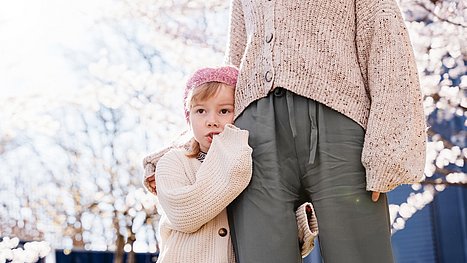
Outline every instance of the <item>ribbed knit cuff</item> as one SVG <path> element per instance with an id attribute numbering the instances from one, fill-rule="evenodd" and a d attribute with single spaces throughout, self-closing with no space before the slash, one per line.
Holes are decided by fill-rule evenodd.
<path id="1" fill-rule="evenodd" d="M 208 156 L 218 152 L 220 149 L 226 155 L 225 159 L 230 157 L 227 156 L 238 154 L 239 151 L 243 151 L 247 148 L 250 148 L 248 144 L 248 136 L 249 134 L 247 130 L 243 130 L 231 124 L 227 124 L 222 132 L 218 135 L 214 136 L 213 141 L 210 148 L 208 152 Z"/>
<path id="2" fill-rule="evenodd" d="M 150 177 L 155 176 L 155 172 L 158 161 L 162 158 L 163 155 L 173 148 L 174 147 L 167 147 L 162 150 L 155 153 L 149 155 L 143 159 L 144 175 L 143 181 L 143 185 L 147 191 L 148 191 L 156 195 L 157 195 L 157 191 L 156 188 L 154 188 L 150 187 L 148 180 Z"/>
<path id="3" fill-rule="evenodd" d="M 248 140 L 248 134 L 249 134 L 247 130 L 243 130 L 237 127 L 232 124 L 226 124 L 222 133 L 218 134 L 219 138 L 224 138 L 224 140 L 238 144 L 241 140 L 243 141 Z"/>
<path id="4" fill-rule="evenodd" d="M 423 178 L 423 170 L 422 168 L 410 170 L 402 169 L 399 164 L 395 164 L 387 162 L 382 161 L 375 164 L 369 164 L 365 165 L 366 171 L 367 185 L 366 189 L 369 191 L 374 191 L 384 193 L 388 192 L 392 190 L 398 186 L 402 184 L 411 184 L 420 182 Z"/>
<path id="5" fill-rule="evenodd" d="M 299 207 L 296 211 L 296 218 L 298 227 L 298 231 L 299 239 L 301 247 L 301 254 L 303 258 L 307 256 L 311 251 L 314 247 L 314 240 L 318 233 L 318 225 L 317 220 L 314 209 L 311 203 L 307 202 Z M 311 218 L 308 218 L 307 211 L 307 207 L 311 212 Z"/>
<path id="6" fill-rule="evenodd" d="M 399 185 L 399 184 L 395 182 L 397 178 L 394 178 L 394 172 L 393 167 L 387 167 L 382 166 L 378 167 L 372 167 L 366 171 L 367 175 L 366 174 L 367 180 L 367 187 L 366 187 L 368 191 L 374 191 L 384 193 L 390 191 Z M 391 170 L 393 171 L 391 174 Z"/>

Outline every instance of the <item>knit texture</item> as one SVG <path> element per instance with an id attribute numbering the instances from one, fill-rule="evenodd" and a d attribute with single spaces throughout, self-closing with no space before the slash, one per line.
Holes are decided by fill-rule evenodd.
<path id="1" fill-rule="evenodd" d="M 301 248 L 301 254 L 303 258 L 307 256 L 311 251 L 314 247 L 314 240 L 318 234 L 318 225 L 317 220 L 314 209 L 312 203 L 306 202 L 299 207 L 296 211 L 296 217 L 298 228 L 298 233 L 299 241 Z M 311 220 L 307 216 L 307 211 L 306 213 L 307 206 L 311 211 Z"/>
<path id="2" fill-rule="evenodd" d="M 237 128 L 232 125 L 226 125 L 224 131 L 215 137 L 203 162 L 186 156 L 187 151 L 183 148 L 174 148 L 164 154 L 157 164 L 156 171 L 157 195 L 163 211 L 160 223 L 161 242 L 158 263 L 173 262 L 227 263 L 235 261 L 226 211 L 227 205 L 237 197 L 246 187 L 251 179 L 252 169 L 251 149 L 248 145 L 248 132 Z M 220 235 L 225 231 L 226 235 Z"/>
<path id="3" fill-rule="evenodd" d="M 408 34 L 400 11 L 395 0 L 360 0 L 272 1 L 232 0 L 228 46 L 226 54 L 226 63 L 240 67 L 235 96 L 235 113 L 237 118 L 251 102 L 266 96 L 274 87 L 282 87 L 302 96 L 318 101 L 351 118 L 366 130 L 362 161 L 367 173 L 367 190 L 387 192 L 399 185 L 419 182 L 424 177 L 426 129 L 417 70 Z"/>
<path id="4" fill-rule="evenodd" d="M 156 188 L 151 187 L 148 181 L 149 177 L 155 176 L 156 165 L 161 158 L 169 151 L 175 147 L 170 146 L 170 147 L 165 148 L 162 150 L 153 154 L 146 156 L 143 160 L 144 174 L 143 185 L 146 189 L 148 191 L 156 195 L 157 195 L 157 191 Z"/>
<path id="5" fill-rule="evenodd" d="M 149 155 L 145 158 L 143 163 L 145 171 L 143 183 L 147 190 L 157 195 L 156 188 L 151 188 L 147 182 L 148 178 L 156 175 L 156 170 L 165 168 L 156 168 L 162 164 L 158 162 L 163 158 L 176 159 L 173 164 L 169 161 L 169 167 L 190 167 L 191 176 L 187 177 L 181 175 L 169 178 L 169 174 L 165 180 L 176 180 L 181 176 L 183 180 L 196 181 L 196 172 L 202 165 L 198 159 L 185 157 L 190 143 L 185 143 L 187 144 L 168 147 L 158 152 Z M 308 202 L 301 205 L 296 211 L 296 217 L 298 229 L 298 240 L 300 244 L 301 252 L 303 258 L 310 253 L 314 247 L 314 240 L 318 233 L 318 228 L 316 216 L 313 207 L 311 203 Z M 161 256 L 166 254 L 164 250 L 176 252 L 183 247 L 188 246 L 192 250 L 199 241 L 194 238 L 187 238 L 188 233 L 177 231 L 171 225 L 166 213 L 162 210 L 162 215 L 160 223 L 160 231 L 162 239 L 161 250 Z M 219 237 L 212 233 L 212 231 L 216 232 L 216 229 L 224 228 L 228 231 L 228 224 L 226 211 L 224 208 L 222 212 L 209 222 L 210 230 L 202 226 L 203 232 L 210 233 L 210 239 L 206 240 L 196 231 L 191 234 L 197 233 L 199 239 L 203 240 L 202 246 L 209 246 L 210 242 L 218 242 Z M 220 246 L 221 252 L 217 251 L 218 255 L 223 255 L 227 252 L 228 261 L 218 261 L 221 262 L 232 262 L 234 255 L 229 234 L 228 247 Z M 307 217 L 306 210 L 307 205 L 312 208 L 312 217 L 310 222 Z M 164 245 L 170 240 L 176 240 L 171 247 Z M 227 143 L 236 143 L 232 136 L 226 136 L 229 138 Z M 171 262 L 172 258 L 169 256 L 164 256 L 168 258 L 159 262 Z M 252 174 L 244 175 L 243 179 L 249 180 Z M 244 139 L 240 138 L 239 144 L 245 143 Z M 190 240 L 190 243 L 184 244 L 185 240 Z M 251 164 L 247 162 L 246 169 L 252 169 L 247 167 Z M 226 240 L 221 239 L 224 246 Z M 227 126 L 228 129 L 233 128 L 233 126 Z M 205 205 L 199 209 L 206 209 Z M 212 145 L 210 151 L 212 156 Z M 187 193 L 186 197 L 191 199 Z M 183 162 L 183 166 L 178 165 Z M 175 174 L 180 171 L 174 171 Z M 167 153 L 168 157 L 164 157 Z M 214 184 L 210 186 L 216 187 Z M 214 252 L 208 250 L 209 253 Z M 185 220 L 190 220 L 186 217 Z M 158 181 L 163 180 L 159 178 Z M 199 213 L 203 211 L 196 211 Z"/>

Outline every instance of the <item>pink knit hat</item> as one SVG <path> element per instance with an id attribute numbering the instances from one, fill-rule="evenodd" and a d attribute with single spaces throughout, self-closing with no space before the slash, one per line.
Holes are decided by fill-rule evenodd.
<path id="1" fill-rule="evenodd" d="M 200 86 L 203 84 L 210 82 L 218 82 L 226 84 L 235 87 L 237 81 L 238 71 L 237 67 L 231 66 L 225 66 L 221 67 L 213 68 L 208 68 L 208 67 L 197 70 L 187 82 L 184 94 L 184 103 L 185 117 L 188 122 L 189 118 L 189 112 L 187 108 L 187 102 L 189 93 L 195 88 Z"/>

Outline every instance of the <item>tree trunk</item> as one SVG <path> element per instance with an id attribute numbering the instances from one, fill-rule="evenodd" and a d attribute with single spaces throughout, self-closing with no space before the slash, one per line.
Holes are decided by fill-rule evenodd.
<path id="1" fill-rule="evenodd" d="M 128 239 L 128 243 L 131 247 L 131 249 L 128 255 L 127 259 L 127 263 L 134 263 L 136 262 L 135 257 L 134 246 L 133 246 L 136 239 L 135 235 L 130 229 L 130 235 Z"/>
<path id="2" fill-rule="evenodd" d="M 114 263 L 123 263 L 124 249 L 125 242 L 124 238 L 125 237 L 118 233 L 117 235 L 117 239 L 116 244 L 117 245 L 116 250 L 114 256 Z"/>

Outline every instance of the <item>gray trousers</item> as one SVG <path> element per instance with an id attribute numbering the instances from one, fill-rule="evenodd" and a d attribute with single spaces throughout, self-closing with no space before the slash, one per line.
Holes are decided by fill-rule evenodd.
<path id="1" fill-rule="evenodd" d="M 360 162 L 365 130 L 351 119 L 315 101 L 302 97 L 284 89 L 276 88 L 272 93 L 248 106 L 235 122 L 236 126 L 250 131 L 249 142 L 253 149 L 253 174 L 251 182 L 247 188 L 228 208 L 232 238 L 238 263 L 287 263 L 302 262 L 299 250 L 295 209 L 304 201 L 311 201 L 314 205 L 319 227 L 319 239 L 322 257 L 326 263 L 380 263 L 393 262 L 390 239 L 389 216 L 386 195 L 382 194 L 377 203 L 371 202 L 371 193 L 366 191 L 365 169 Z"/>

